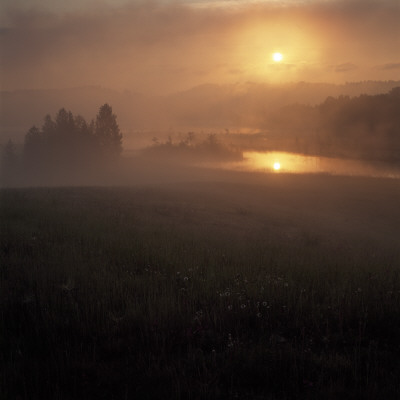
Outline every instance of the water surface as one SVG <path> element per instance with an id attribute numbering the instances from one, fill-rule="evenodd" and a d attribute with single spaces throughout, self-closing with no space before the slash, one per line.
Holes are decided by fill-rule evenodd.
<path id="1" fill-rule="evenodd" d="M 301 154 L 284 152 L 258 152 L 253 151 L 249 152 L 244 152 L 244 161 L 226 163 L 221 167 L 236 170 L 275 173 L 326 173 L 334 175 L 363 176 L 400 178 L 400 169 L 384 163 L 345 159 L 305 155 Z"/>

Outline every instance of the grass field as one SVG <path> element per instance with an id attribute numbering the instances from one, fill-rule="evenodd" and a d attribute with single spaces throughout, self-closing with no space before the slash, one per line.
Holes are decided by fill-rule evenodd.
<path id="1" fill-rule="evenodd" d="M 0 399 L 392 399 L 400 398 L 400 187 L 398 180 L 323 176 L 257 175 L 231 173 L 230 179 L 186 182 L 122 187 L 2 189 L 0 193 L 1 233 L 0 241 Z"/>

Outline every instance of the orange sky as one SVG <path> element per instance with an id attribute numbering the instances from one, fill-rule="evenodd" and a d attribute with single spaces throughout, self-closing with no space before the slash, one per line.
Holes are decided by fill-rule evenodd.
<path id="1" fill-rule="evenodd" d="M 88 85 L 100 85 L 106 87 L 152 93 L 167 93 L 205 83 L 317 81 L 338 83 L 366 80 L 396 80 L 400 78 L 400 0 L 328 1 L 257 1 L 225 1 L 213 6 L 200 1 L 151 1 L 143 2 L 122 0 L 100 6 L 92 1 L 71 2 L 71 7 L 59 6 L 65 2 L 5 0 L 2 11 L 1 48 L 1 85 L 4 90 L 40 88 L 61 88 Z M 272 52 L 280 51 L 285 58 L 279 63 L 272 61 Z"/>

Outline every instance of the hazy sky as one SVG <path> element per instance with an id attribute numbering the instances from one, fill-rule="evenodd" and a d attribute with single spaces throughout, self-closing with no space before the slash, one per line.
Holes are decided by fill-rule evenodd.
<path id="1" fill-rule="evenodd" d="M 155 93 L 163 93 L 185 89 L 204 83 L 319 81 L 342 83 L 347 81 L 400 79 L 400 0 L 250 1 L 229 0 L 223 1 L 190 1 L 80 0 L 1 0 L 1 87 L 6 90 L 33 88 L 60 88 L 90 85 Z M 282 52 L 282 62 L 274 62 L 271 55 L 275 52 Z"/>

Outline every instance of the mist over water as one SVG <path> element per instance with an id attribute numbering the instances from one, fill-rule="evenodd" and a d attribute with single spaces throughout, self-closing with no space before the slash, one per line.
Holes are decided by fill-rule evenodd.
<path id="1" fill-rule="evenodd" d="M 0 27 L 0 399 L 166 399 L 243 399 L 307 400 L 400 399 L 400 56 L 400 0 L 97 0 L 1 0 Z"/>
<path id="2" fill-rule="evenodd" d="M 315 156 L 286 152 L 279 152 L 275 151 L 267 152 L 248 151 L 244 153 L 244 160 L 239 162 L 219 163 L 220 168 L 252 172 L 279 173 L 301 174 L 318 173 L 325 173 L 335 175 L 376 177 L 400 179 L 400 168 L 388 165 L 384 163 L 345 159 L 319 156 Z"/>

